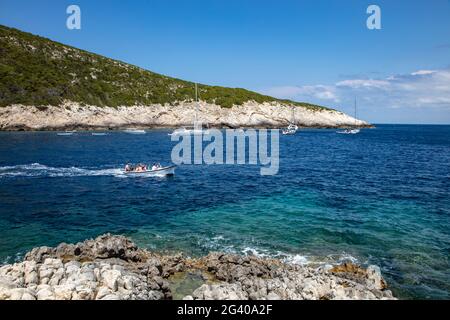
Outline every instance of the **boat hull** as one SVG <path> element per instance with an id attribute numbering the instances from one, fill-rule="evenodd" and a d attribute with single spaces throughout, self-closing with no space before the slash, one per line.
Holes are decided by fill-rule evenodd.
<path id="1" fill-rule="evenodd" d="M 150 176 L 170 176 L 175 174 L 176 165 L 172 165 L 172 166 L 163 167 L 155 170 L 149 170 L 141 172 L 133 172 L 135 171 L 128 172 L 124 171 L 124 174 L 131 176 L 145 176 L 143 177 Z"/>
<path id="2" fill-rule="evenodd" d="M 175 130 L 174 132 L 167 134 L 170 136 L 177 136 L 200 135 L 209 135 L 209 131 L 207 130 L 199 130 L 195 129 L 197 130 Z"/>
<path id="3" fill-rule="evenodd" d="M 138 135 L 146 134 L 146 131 L 145 130 L 135 129 L 137 130 L 131 129 L 126 129 L 128 130 L 123 130 L 124 133 Z"/>
<path id="4" fill-rule="evenodd" d="M 337 131 L 338 134 L 357 134 L 361 131 L 358 129 L 353 129 L 349 131 Z"/>

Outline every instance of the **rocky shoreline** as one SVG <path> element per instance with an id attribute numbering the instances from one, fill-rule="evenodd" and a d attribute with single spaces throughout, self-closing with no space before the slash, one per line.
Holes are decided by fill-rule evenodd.
<path id="1" fill-rule="evenodd" d="M 395 299 L 381 275 L 379 268 L 375 266 L 364 268 L 351 263 L 345 263 L 341 265 L 315 268 L 284 263 L 276 259 L 264 259 L 253 256 L 243 256 L 218 253 L 212 253 L 200 258 L 190 258 L 181 254 L 165 255 L 139 248 L 127 237 L 106 234 L 96 238 L 75 244 L 62 243 L 56 247 L 38 247 L 28 252 L 22 262 L 0 267 L 0 300 L 127 300 L 131 299 L 144 300 L 179 299 L 191 300 L 230 299 L 254 300 L 299 299 Z"/>
<path id="2" fill-rule="evenodd" d="M 300 127 L 324 128 L 371 127 L 367 122 L 355 119 L 341 112 L 329 109 L 317 110 L 282 104 L 278 102 L 260 104 L 250 101 L 241 106 L 235 106 L 231 108 L 223 108 L 217 105 L 207 103 L 202 101 L 198 108 L 195 103 L 182 102 L 176 105 L 126 106 L 114 108 L 81 105 L 67 100 L 61 106 L 46 106 L 42 107 L 19 105 L 13 105 L 0 108 L 0 130 L 9 131 L 67 130 L 119 130 L 132 127 L 141 128 L 170 128 L 191 125 L 197 111 L 197 120 L 212 127 L 227 128 L 251 127 L 256 128 L 281 128 L 294 121 Z"/>

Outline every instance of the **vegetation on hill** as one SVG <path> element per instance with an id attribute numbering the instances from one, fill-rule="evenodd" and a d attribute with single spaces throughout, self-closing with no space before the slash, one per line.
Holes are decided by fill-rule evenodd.
<path id="1" fill-rule="evenodd" d="M 173 104 L 183 101 L 192 101 L 195 95 L 193 83 L 147 71 L 138 67 L 58 43 L 45 38 L 0 25 L 0 106 L 5 106 L 13 104 L 20 104 L 41 106 L 46 105 L 59 105 L 64 100 L 69 100 L 91 105 L 116 107 L 120 106 L 162 104 L 168 103 Z M 228 88 L 216 86 L 199 85 L 199 93 L 202 100 L 225 107 L 242 104 L 251 100 L 261 103 L 276 101 L 318 110 L 325 107 L 309 104 L 277 99 L 239 88 Z"/>

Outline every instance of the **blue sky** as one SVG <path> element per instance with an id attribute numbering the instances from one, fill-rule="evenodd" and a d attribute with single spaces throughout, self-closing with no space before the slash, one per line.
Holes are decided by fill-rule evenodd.
<path id="1" fill-rule="evenodd" d="M 450 123 L 450 0 L 386 1 L 345 0 L 275 1 L 255 0 L 131 1 L 107 0 L 88 1 L 42 0 L 38 1 L 0 0 L 0 23 L 129 63 L 160 73 L 202 83 L 244 88 L 281 97 L 316 103 L 336 108 L 351 113 L 354 96 L 358 97 L 359 117 L 374 123 Z M 75 3 L 81 7 L 82 30 L 68 30 L 66 26 L 66 7 Z M 366 26 L 366 9 L 371 3 L 381 7 L 382 30 L 369 30 Z"/>

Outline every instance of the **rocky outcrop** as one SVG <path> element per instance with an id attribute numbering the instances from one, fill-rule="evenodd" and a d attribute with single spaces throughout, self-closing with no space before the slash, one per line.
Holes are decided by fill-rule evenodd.
<path id="1" fill-rule="evenodd" d="M 235 106 L 231 108 L 224 108 L 217 105 L 201 102 L 199 107 L 192 103 L 182 103 L 175 105 L 130 106 L 114 108 L 107 107 L 83 106 L 73 102 L 66 102 L 60 106 L 37 107 L 33 106 L 15 105 L 0 108 L 0 130 L 53 130 L 76 129 L 118 129 L 130 127 L 150 128 L 155 127 L 177 127 L 192 124 L 197 109 L 197 121 L 216 127 L 282 127 L 292 122 L 305 127 L 327 127 L 370 126 L 366 122 L 355 119 L 339 111 L 324 109 L 317 110 L 282 104 L 278 102 L 260 104 L 250 101 L 241 106 Z"/>
<path id="2" fill-rule="evenodd" d="M 72 299 L 93 300 L 114 300 L 135 299 L 154 300 L 171 298 L 168 282 L 161 277 L 162 269 L 159 259 L 152 257 L 151 253 L 138 249 L 136 245 L 125 237 L 105 235 L 92 240 L 87 240 L 81 243 L 73 244 L 67 244 L 63 243 L 54 248 L 46 247 L 36 248 L 26 254 L 24 262 L 4 266 L 0 268 L 0 299 L 7 299 L 68 300 Z"/>
<path id="3" fill-rule="evenodd" d="M 25 261 L 0 267 L 0 300 L 8 299 L 17 300 L 68 300 L 73 299 L 94 300 L 111 300 L 140 299 L 145 300 L 172 299 L 171 284 L 172 278 L 178 274 L 193 272 L 202 274 L 203 284 L 184 296 L 185 300 L 200 299 L 250 299 L 254 300 L 275 299 L 394 299 L 383 278 L 378 267 L 370 265 L 367 269 L 348 263 L 330 268 L 315 268 L 284 263 L 275 259 L 264 259 L 253 256 L 242 256 L 217 253 L 213 253 L 201 258 L 189 258 L 182 255 L 162 255 L 139 248 L 127 237 L 107 235 L 75 244 L 61 244 L 54 248 L 46 247 L 35 248 L 25 255 Z"/>
<path id="4" fill-rule="evenodd" d="M 252 256 L 242 256 L 213 253 L 202 259 L 208 271 L 212 273 L 217 279 L 224 282 L 219 284 L 205 284 L 195 290 L 189 299 L 249 299 L 253 300 L 268 299 L 367 299 L 392 299 L 392 293 L 386 289 L 386 284 L 381 275 L 379 268 L 375 266 L 370 266 L 366 269 L 351 263 L 346 263 L 342 266 L 336 266 L 331 269 L 323 267 L 319 268 L 313 268 L 302 266 L 282 263 L 278 260 L 272 259 L 262 259 Z"/>

